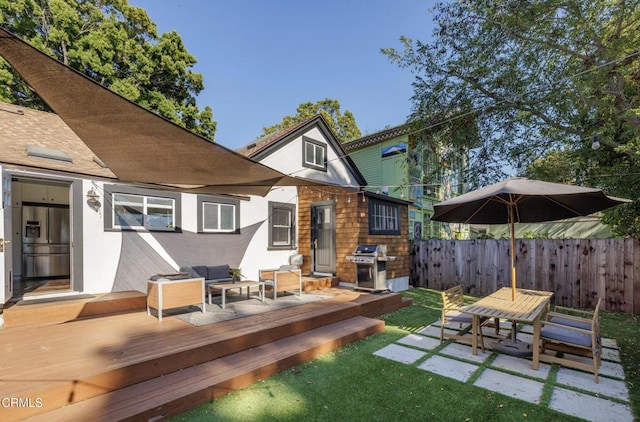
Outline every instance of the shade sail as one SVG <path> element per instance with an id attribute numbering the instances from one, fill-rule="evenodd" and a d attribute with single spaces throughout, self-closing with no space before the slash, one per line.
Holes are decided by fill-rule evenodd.
<path id="1" fill-rule="evenodd" d="M 323 183 L 289 176 L 243 156 L 230 149 L 199 136 L 139 106 L 104 87 L 91 79 L 36 49 L 4 29 L 0 27 L 0 54 L 75 133 L 109 168 L 123 182 L 178 186 L 190 186 L 199 192 L 265 195 L 272 186 L 287 186 L 318 185 Z"/>

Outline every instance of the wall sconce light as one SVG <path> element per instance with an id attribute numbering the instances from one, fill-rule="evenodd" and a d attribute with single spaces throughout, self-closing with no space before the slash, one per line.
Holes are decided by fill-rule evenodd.
<path id="1" fill-rule="evenodd" d="M 101 203 L 99 200 L 99 195 L 94 191 L 93 187 L 86 193 L 87 201 L 87 205 L 93 210 L 97 212 L 99 211 L 101 207 Z"/>

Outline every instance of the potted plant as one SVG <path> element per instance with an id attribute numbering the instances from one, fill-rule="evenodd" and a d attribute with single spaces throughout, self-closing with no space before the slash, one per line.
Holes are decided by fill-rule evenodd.
<path id="1" fill-rule="evenodd" d="M 237 268 L 230 268 L 229 271 L 229 273 L 232 278 L 234 282 L 239 281 L 241 281 L 241 278 L 245 276 L 241 273 L 241 269 Z"/>

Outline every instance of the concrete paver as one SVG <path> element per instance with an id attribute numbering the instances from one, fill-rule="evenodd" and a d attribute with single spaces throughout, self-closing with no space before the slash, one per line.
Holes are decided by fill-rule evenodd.
<path id="1" fill-rule="evenodd" d="M 429 350 L 435 349 L 436 347 L 440 346 L 440 342 L 437 338 L 427 337 L 415 334 L 411 334 L 397 341 L 399 343 L 422 349 Z"/>
<path id="2" fill-rule="evenodd" d="M 601 395 L 612 397 L 626 401 L 629 401 L 629 396 L 625 381 L 616 380 L 600 376 L 598 383 L 595 383 L 593 374 L 579 371 L 564 367 L 560 367 L 556 379 L 556 383 L 562 385 L 569 386 Z"/>
<path id="3" fill-rule="evenodd" d="M 514 375 L 509 374 L 489 368 L 484 370 L 478 379 L 474 383 L 474 385 L 480 387 L 509 396 L 523 400 L 532 403 L 539 403 L 543 391 L 544 383 Z"/>
<path id="4" fill-rule="evenodd" d="M 609 361 L 620 362 L 620 354 L 618 349 L 603 347 L 602 354 L 602 359 L 605 360 Z"/>
<path id="5" fill-rule="evenodd" d="M 439 325 L 431 324 L 422 329 L 417 332 L 420 334 L 425 335 L 437 338 L 439 339 L 440 333 L 440 327 Z M 456 330 L 452 330 L 452 329 L 445 328 L 445 333 L 453 334 L 459 331 Z"/>
<path id="6" fill-rule="evenodd" d="M 556 386 L 553 391 L 549 406 L 552 409 L 567 414 L 582 418 L 589 421 L 598 422 L 606 421 L 625 422 L 630 422 L 634 421 L 633 413 L 629 405 L 622 404 L 594 396 L 565 389 Z"/>
<path id="7" fill-rule="evenodd" d="M 459 381 L 467 381 L 479 367 L 475 365 L 436 355 L 431 357 L 417 367 L 446 377 L 455 379 Z"/>
<path id="8" fill-rule="evenodd" d="M 447 346 L 440 350 L 441 354 L 447 355 L 480 364 L 490 357 L 491 353 L 487 351 L 483 352 L 479 347 L 478 350 L 477 355 L 473 355 L 471 346 L 455 342 L 447 345 Z"/>
<path id="9" fill-rule="evenodd" d="M 393 344 L 391 344 L 375 352 L 374 354 L 381 357 L 400 362 L 408 364 L 412 364 L 426 355 L 426 352 L 423 352 L 410 348 Z"/>
<path id="10" fill-rule="evenodd" d="M 551 367 L 549 364 L 541 362 L 538 370 L 534 370 L 531 365 L 532 365 L 531 360 L 526 359 L 519 357 L 502 354 L 499 354 L 493 361 L 490 366 L 496 368 L 504 369 L 531 377 L 546 380 L 549 374 Z"/>

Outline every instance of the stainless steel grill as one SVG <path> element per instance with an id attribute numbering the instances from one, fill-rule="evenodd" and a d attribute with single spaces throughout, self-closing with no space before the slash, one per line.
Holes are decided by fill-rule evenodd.
<path id="1" fill-rule="evenodd" d="M 386 262 L 395 260 L 396 256 L 387 256 L 387 245 L 358 245 L 352 255 L 346 257 L 347 260 L 355 264 L 355 289 L 377 291 L 388 290 L 386 275 Z"/>

